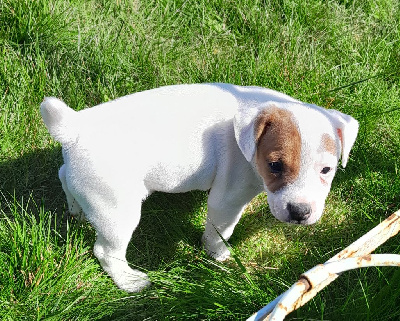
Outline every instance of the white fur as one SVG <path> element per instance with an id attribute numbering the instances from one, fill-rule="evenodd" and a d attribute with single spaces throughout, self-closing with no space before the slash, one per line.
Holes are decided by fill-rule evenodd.
<path id="1" fill-rule="evenodd" d="M 71 214 L 76 215 L 83 213 L 96 229 L 98 235 L 93 251 L 103 267 L 121 289 L 134 292 L 150 284 L 145 273 L 130 268 L 125 260 L 126 249 L 132 233 L 140 221 L 141 202 L 153 191 L 174 192 L 185 192 L 191 190 L 210 190 L 208 201 L 208 214 L 203 240 L 207 252 L 219 261 L 229 257 L 229 252 L 215 229 L 226 239 L 230 237 L 247 203 L 264 189 L 268 191 L 256 169 L 254 158 L 256 147 L 254 132 L 254 121 L 258 114 L 272 103 L 276 106 L 290 110 L 298 123 L 302 142 L 302 163 L 299 177 L 296 182 L 274 193 L 268 193 L 268 200 L 273 214 L 280 220 L 289 221 L 286 203 L 292 200 L 312 203 L 313 214 L 305 224 L 313 223 L 321 216 L 324 204 L 340 155 L 332 155 L 318 149 L 318 140 L 324 132 L 333 136 L 342 150 L 342 164 L 346 163 L 358 129 L 358 123 L 351 117 L 338 112 L 327 112 L 321 108 L 305 104 L 281 93 L 257 87 L 242 87 L 226 84 L 202 84 L 169 86 L 133 94 L 76 113 L 57 98 L 46 98 L 40 107 L 44 121 L 51 135 L 63 145 L 64 164 L 60 169 L 59 176 L 66 195 Z M 321 166 L 330 166 L 335 169 L 324 178 L 328 183 L 321 184 Z M 342 141 L 337 133 L 338 128 L 342 134 Z"/>

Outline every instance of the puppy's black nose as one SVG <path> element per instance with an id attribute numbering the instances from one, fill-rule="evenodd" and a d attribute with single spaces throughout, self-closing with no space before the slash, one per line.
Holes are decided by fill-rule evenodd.
<path id="1" fill-rule="evenodd" d="M 312 211 L 311 206 L 307 203 L 288 203 L 287 208 L 288 209 L 291 220 L 300 222 L 307 220 L 310 216 Z"/>

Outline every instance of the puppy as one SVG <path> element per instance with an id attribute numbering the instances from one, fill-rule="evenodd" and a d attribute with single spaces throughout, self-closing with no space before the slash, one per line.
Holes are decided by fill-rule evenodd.
<path id="1" fill-rule="evenodd" d="M 131 292 L 138 292 L 150 283 L 146 274 L 130 268 L 125 257 L 128 243 L 141 217 L 141 202 L 154 191 L 175 193 L 193 190 L 209 190 L 207 220 L 202 240 L 206 250 L 213 258 L 224 261 L 230 254 L 220 236 L 229 239 L 247 203 L 264 189 L 272 214 L 281 221 L 299 224 L 312 224 L 320 218 L 340 158 L 344 168 L 358 132 L 358 122 L 349 115 L 304 103 L 279 92 L 257 87 L 243 87 L 227 84 L 193 84 L 163 87 L 133 94 L 77 112 L 56 98 L 46 98 L 40 106 L 43 120 L 52 137 L 61 143 L 64 163 L 58 172 L 71 214 L 78 215 L 82 212 L 97 231 L 94 253 L 104 269 L 121 289 Z"/>

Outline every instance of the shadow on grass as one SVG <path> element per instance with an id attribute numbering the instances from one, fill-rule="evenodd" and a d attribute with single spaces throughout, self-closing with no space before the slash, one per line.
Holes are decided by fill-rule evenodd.
<path id="1" fill-rule="evenodd" d="M 42 202 L 47 210 L 60 212 L 64 207 L 64 201 L 65 197 L 58 179 L 58 166 L 62 163 L 61 148 L 54 148 L 52 149 L 44 149 L 26 153 L 17 158 L 6 161 L 0 162 L 0 190 L 6 200 L 13 202 L 14 196 L 17 201 L 22 201 L 26 202 L 30 199 L 30 203 L 29 209 L 35 213 Z M 7 214 L 7 204 L 1 203 L 2 208 Z"/>
<path id="2" fill-rule="evenodd" d="M 152 270 L 156 268 L 161 262 L 167 262 L 173 260 L 176 255 L 177 248 L 181 247 L 183 251 L 187 250 L 188 246 L 201 249 L 201 236 L 204 230 L 203 226 L 205 218 L 206 208 L 206 192 L 194 191 L 189 193 L 173 194 L 162 193 L 156 192 L 149 196 L 142 204 L 142 216 L 138 227 L 133 234 L 131 242 L 128 248 L 128 262 L 138 262 L 139 265 Z"/>

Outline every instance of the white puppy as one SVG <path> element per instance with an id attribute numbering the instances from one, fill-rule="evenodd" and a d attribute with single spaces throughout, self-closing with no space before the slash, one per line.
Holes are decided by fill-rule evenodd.
<path id="1" fill-rule="evenodd" d="M 276 91 L 257 87 L 243 87 L 226 84 L 196 84 L 169 86 L 133 94 L 91 108 L 76 112 L 56 98 L 46 98 L 40 107 L 43 119 L 51 135 L 62 144 L 64 163 L 58 172 L 72 215 L 82 212 L 98 232 L 94 252 L 103 267 L 121 289 L 134 292 L 139 291 L 150 283 L 144 273 L 131 269 L 125 259 L 127 245 L 140 219 L 142 201 L 153 191 L 177 193 L 192 190 L 209 190 L 207 219 L 203 242 L 208 253 L 217 260 L 225 260 L 230 254 L 218 233 L 228 240 L 247 203 L 261 191 L 266 190 L 272 214 L 281 221 L 302 224 L 312 224 L 320 218 L 340 157 L 344 167 L 358 132 L 358 122 L 350 116 L 301 102 Z"/>

